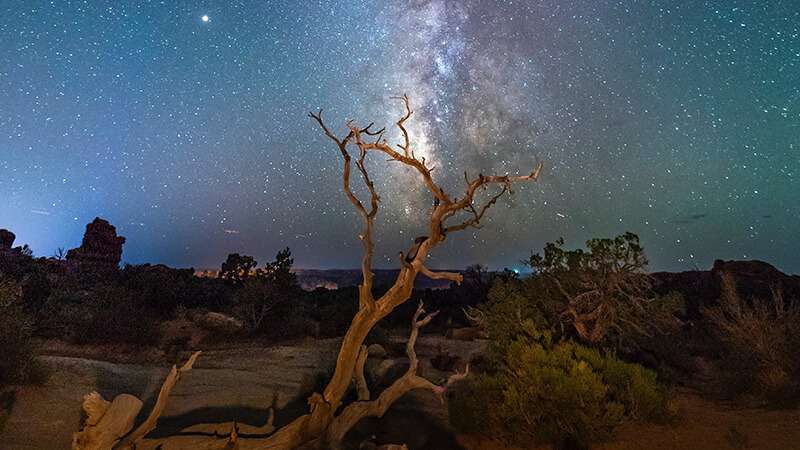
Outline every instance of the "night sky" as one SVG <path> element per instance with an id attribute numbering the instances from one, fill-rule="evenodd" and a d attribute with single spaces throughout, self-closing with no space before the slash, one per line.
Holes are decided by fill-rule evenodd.
<path id="1" fill-rule="evenodd" d="M 306 113 L 323 107 L 330 128 L 344 134 L 346 118 L 390 126 L 403 110 L 390 96 L 408 92 L 416 112 L 409 124 L 416 151 L 438 166 L 433 174 L 452 196 L 463 190 L 463 174 L 529 172 L 538 160 L 546 165 L 540 183 L 518 186 L 513 198 L 499 202 L 483 229 L 452 235 L 434 254 L 430 266 L 459 268 L 479 262 L 495 268 L 519 266 L 519 261 L 561 235 L 572 248 L 590 237 L 611 236 L 630 230 L 640 235 L 654 270 L 708 268 L 715 259 L 763 259 L 788 272 L 800 272 L 800 11 L 799 1 L 439 1 L 72 1 L 0 0 L 0 228 L 10 228 L 41 257 L 79 244 L 86 223 L 98 215 L 110 220 L 127 239 L 123 261 L 216 268 L 230 251 L 250 254 L 263 262 L 288 245 L 299 267 L 357 267 L 360 255 L 359 218 L 341 190 L 341 156 Z M 375 154 L 368 163 L 383 200 L 378 219 L 376 266 L 396 267 L 396 255 L 424 230 L 432 199 L 420 187 L 414 173 Z"/>

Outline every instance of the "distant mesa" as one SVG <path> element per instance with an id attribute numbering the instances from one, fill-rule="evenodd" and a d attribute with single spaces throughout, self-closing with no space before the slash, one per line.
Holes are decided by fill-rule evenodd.
<path id="1" fill-rule="evenodd" d="M 80 247 L 67 251 L 66 260 L 80 264 L 90 264 L 102 266 L 109 266 L 118 267 L 122 256 L 123 245 L 125 242 L 125 238 L 121 236 L 117 236 L 116 228 L 107 221 L 98 217 L 86 226 L 86 230 Z"/>
<path id="2" fill-rule="evenodd" d="M 14 233 L 6 229 L 0 229 L 0 251 L 10 251 L 12 247 L 16 237 Z"/>

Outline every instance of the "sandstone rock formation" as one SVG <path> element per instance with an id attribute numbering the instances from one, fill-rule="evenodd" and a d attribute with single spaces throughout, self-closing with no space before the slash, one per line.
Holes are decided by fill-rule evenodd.
<path id="1" fill-rule="evenodd" d="M 120 262 L 122 254 L 122 250 L 125 238 L 117 235 L 115 227 L 105 220 L 96 217 L 87 227 L 80 247 L 69 250 L 66 257 L 68 261 L 83 264 L 91 264 L 100 266 L 117 267 Z"/>
<path id="2" fill-rule="evenodd" d="M 312 340 L 266 347 L 251 345 L 240 347 L 223 346 L 205 351 L 192 370 L 175 388 L 158 423 L 157 435 L 177 433 L 199 423 L 235 423 L 244 430 L 262 426 L 268 415 L 268 407 L 275 408 L 276 423 L 287 420 L 306 407 L 306 399 L 315 388 L 320 373 L 327 373 L 333 369 L 340 339 Z M 56 449 L 70 448 L 71 437 L 81 419 L 81 403 L 86 392 L 96 391 L 109 400 L 125 392 L 142 399 L 146 410 L 153 403 L 168 372 L 164 364 L 147 365 L 112 363 L 71 357 L 45 356 L 40 359 L 52 372 L 44 385 L 24 386 L 17 391 L 16 400 L 0 433 L 0 448 L 5 450 Z M 414 391 L 393 405 L 386 423 L 365 422 L 367 436 L 378 434 L 383 442 L 397 442 L 410 439 L 412 448 L 449 448 L 453 446 L 432 444 L 433 434 L 446 427 L 449 411 L 439 397 L 428 391 Z M 484 343 L 446 340 L 440 336 L 419 337 L 417 349 L 425 374 L 435 379 L 447 375 L 432 367 L 430 361 L 441 349 L 469 361 L 483 350 Z M 392 381 L 383 377 L 389 372 L 401 372 L 407 367 L 407 359 L 388 355 L 373 358 L 371 354 L 367 372 L 371 380 Z M 398 428 L 398 416 L 414 421 Z M 387 366 L 396 370 L 381 372 L 378 368 L 385 360 Z M 215 426 L 210 433 L 218 428 L 227 433 L 231 428 Z M 407 429 L 415 430 L 414 436 L 408 437 Z M 398 336 L 397 343 L 403 343 L 406 338 Z M 198 429 L 194 434 L 210 432 Z M 145 440 L 140 448 L 149 448 Z M 183 360 L 188 352 L 177 359 Z"/>
<path id="3" fill-rule="evenodd" d="M 6 229 L 0 229 L 0 251 L 7 251 L 11 250 L 11 249 L 16 237 L 14 233 Z"/>

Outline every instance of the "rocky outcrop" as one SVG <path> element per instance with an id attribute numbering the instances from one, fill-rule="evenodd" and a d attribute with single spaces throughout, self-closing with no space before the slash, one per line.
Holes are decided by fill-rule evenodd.
<path id="1" fill-rule="evenodd" d="M 99 266 L 118 267 L 121 259 L 123 246 L 125 242 L 125 237 L 117 236 L 116 228 L 107 221 L 96 217 L 91 223 L 86 226 L 86 230 L 80 247 L 69 250 L 66 257 L 68 261 L 80 264 L 89 264 Z"/>
<path id="2" fill-rule="evenodd" d="M 770 298 L 772 289 L 780 289 L 787 299 L 800 299 L 800 276 L 794 275 L 787 275 L 768 263 L 756 260 L 744 261 L 730 261 L 716 260 L 710 271 L 691 271 L 675 273 L 659 272 L 651 274 L 655 280 L 654 287 L 657 293 L 664 294 L 673 291 L 681 293 L 687 301 L 687 313 L 690 318 L 698 318 L 702 307 L 715 304 L 721 295 L 721 282 L 723 274 L 729 274 L 735 280 L 738 291 L 744 298 Z"/>
<path id="3" fill-rule="evenodd" d="M 783 292 L 785 298 L 800 299 L 800 276 L 785 274 L 766 262 L 756 260 L 748 261 L 728 261 L 716 260 L 711 271 L 715 287 L 719 290 L 722 274 L 726 273 L 732 275 L 737 284 L 738 292 L 746 298 L 767 298 L 771 296 L 773 288 Z"/>
<path id="4" fill-rule="evenodd" d="M 308 411 L 307 397 L 334 368 L 340 339 L 304 340 L 291 345 L 280 345 L 267 348 L 256 346 L 229 347 L 204 350 L 191 372 L 187 373 L 176 386 L 151 438 L 178 433 L 188 427 L 206 423 L 230 423 L 234 421 L 246 428 L 264 425 L 270 406 L 276 410 L 276 425 Z M 69 448 L 72 433 L 78 429 L 81 419 L 81 404 L 86 393 L 96 391 L 109 400 L 125 392 L 144 400 L 144 409 L 149 410 L 166 376 L 168 364 L 147 365 L 121 364 L 71 357 L 45 356 L 41 360 L 50 368 L 51 376 L 44 385 L 19 387 L 4 427 L 0 431 L 0 447 L 6 450 L 50 449 Z M 371 420 L 362 434 L 368 436 L 380 434 L 383 442 L 423 442 L 410 448 L 422 448 L 427 440 L 430 448 L 454 448 L 446 445 L 430 445 L 436 427 L 447 422 L 448 410 L 439 397 L 426 390 L 417 390 L 410 393 L 394 404 L 388 414 L 395 417 L 384 425 Z M 441 351 L 458 355 L 466 362 L 482 351 L 483 343 L 447 340 L 437 336 L 421 336 L 417 342 L 417 351 L 421 361 L 423 375 L 437 382 L 450 374 L 437 371 L 429 361 Z M 368 380 L 376 395 L 390 379 L 384 379 L 381 375 L 394 376 L 407 370 L 407 360 L 398 355 L 370 355 L 367 365 Z M 394 427 L 398 415 L 408 421 L 408 427 Z M 383 364 L 391 369 L 382 373 L 376 369 Z M 388 432 L 402 433 L 398 436 L 382 436 Z M 187 355 L 181 355 L 175 361 L 184 361 Z M 397 343 L 405 343 L 405 338 L 398 338 Z M 409 437 L 408 429 L 416 430 Z"/>
<path id="5" fill-rule="evenodd" d="M 14 233 L 6 229 L 0 229 L 0 251 L 9 251 L 12 247 L 16 237 Z"/>

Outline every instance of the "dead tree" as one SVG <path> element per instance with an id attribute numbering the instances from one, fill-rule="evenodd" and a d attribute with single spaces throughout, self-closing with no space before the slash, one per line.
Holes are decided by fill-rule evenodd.
<path id="1" fill-rule="evenodd" d="M 433 167 L 428 167 L 424 158 L 416 157 L 406 125 L 413 112 L 407 95 L 398 98 L 403 104 L 405 113 L 396 123 L 401 133 L 402 142 L 394 149 L 384 137 L 384 129 L 372 131 L 372 124 L 362 128 L 351 121 L 347 123 L 348 133 L 342 138 L 337 137 L 323 121 L 322 112 L 308 114 L 319 125 L 326 136 L 336 144 L 343 159 L 343 188 L 350 201 L 363 218 L 364 228 L 359 237 L 363 245 L 362 268 L 362 282 L 359 287 L 359 308 L 343 340 L 333 375 L 322 394 L 311 400 L 311 412 L 295 421 L 306 436 L 319 436 L 328 441 L 344 435 L 340 433 L 330 434 L 345 412 L 361 410 L 364 418 L 370 409 L 362 407 L 359 401 L 348 407 L 339 415 L 335 416 L 349 387 L 363 342 L 370 330 L 393 310 L 410 298 L 416 277 L 420 273 L 430 278 L 450 280 L 459 283 L 463 280 L 461 273 L 435 272 L 427 268 L 425 263 L 432 249 L 444 241 L 449 233 L 480 226 L 480 222 L 486 212 L 503 195 L 511 192 L 511 183 L 538 180 L 542 167 L 541 162 L 527 175 L 481 175 L 467 183 L 463 197 L 459 199 L 451 197 L 432 178 Z M 375 152 L 384 154 L 389 160 L 409 166 L 418 172 L 424 186 L 436 199 L 430 217 L 428 235 L 415 239 L 412 259 L 400 252 L 401 271 L 394 284 L 384 295 L 377 299 L 372 295 L 373 275 L 371 271 L 374 248 L 374 220 L 378 212 L 380 199 L 365 162 L 368 155 Z M 347 148 L 353 143 L 357 152 L 355 165 L 370 195 L 368 206 L 355 195 L 350 186 L 353 157 Z M 476 191 L 496 184 L 502 188 L 481 205 L 475 205 Z M 455 223 L 447 222 L 463 212 L 469 213 L 468 217 Z M 404 377 L 386 390 L 393 391 L 403 388 Z M 300 444 L 304 438 L 297 436 L 300 440 L 291 439 L 293 443 Z M 358 419 L 349 419 L 354 425 Z"/>
<path id="2" fill-rule="evenodd" d="M 372 124 L 362 127 L 349 120 L 345 137 L 339 137 L 331 131 L 322 118 L 322 111 L 308 114 L 340 151 L 343 162 L 343 191 L 362 218 L 364 227 L 358 236 L 364 248 L 361 261 L 362 281 L 359 287 L 359 307 L 342 341 L 334 372 L 323 392 L 313 394 L 308 400 L 310 411 L 263 438 L 242 438 L 234 425 L 228 438 L 209 442 L 200 442 L 195 438 L 178 436 L 157 441 L 162 449 L 189 448 L 287 449 L 304 448 L 337 448 L 349 429 L 365 417 L 382 416 L 395 400 L 413 389 L 428 389 L 440 394 L 466 374 L 455 374 L 441 387 L 417 375 L 417 359 L 414 346 L 419 329 L 428 323 L 437 313 L 426 314 L 421 304 L 414 315 L 407 350 L 410 366 L 406 373 L 372 400 L 362 372 L 367 355 L 363 342 L 372 328 L 398 306 L 410 299 L 417 275 L 461 283 L 461 273 L 434 271 L 424 265 L 431 251 L 452 233 L 480 225 L 485 214 L 504 194 L 510 194 L 513 182 L 537 181 L 542 169 L 541 162 L 529 173 L 522 175 L 479 175 L 473 179 L 467 178 L 463 195 L 459 198 L 450 196 L 432 177 L 433 167 L 428 166 L 425 159 L 416 156 L 406 125 L 413 113 L 408 96 L 396 97 L 403 104 L 404 114 L 396 123 L 403 141 L 393 148 L 384 137 L 385 129 L 373 130 Z M 376 153 L 416 170 L 423 186 L 434 198 L 427 235 L 416 238 L 409 252 L 400 252 L 400 271 L 393 285 L 377 299 L 373 293 L 374 222 L 379 210 L 380 198 L 366 165 L 367 157 Z M 351 189 L 351 173 L 354 166 L 369 193 L 369 198 L 362 202 Z M 341 402 L 355 381 L 359 400 L 344 406 Z M 476 194 L 493 186 L 500 187 L 482 203 L 476 202 Z"/>

